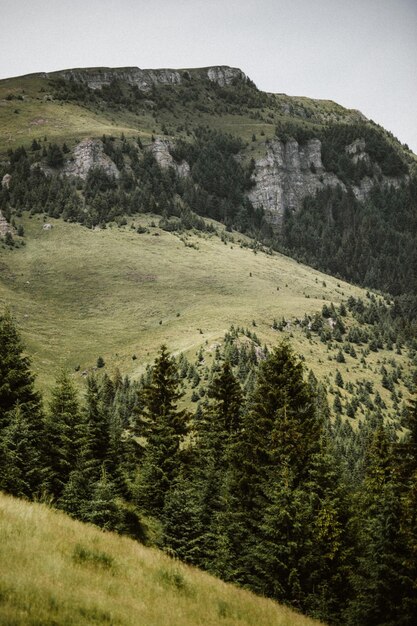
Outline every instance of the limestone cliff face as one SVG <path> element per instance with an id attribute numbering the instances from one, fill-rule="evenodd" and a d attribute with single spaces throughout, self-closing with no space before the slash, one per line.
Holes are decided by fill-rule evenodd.
<path id="1" fill-rule="evenodd" d="M 208 68 L 207 73 L 208 77 L 211 81 L 216 83 L 223 87 L 223 86 L 230 85 L 236 79 L 246 81 L 247 78 L 245 74 L 239 69 L 226 66 L 217 66 Z"/>
<path id="2" fill-rule="evenodd" d="M 183 81 L 185 76 L 196 73 L 200 76 L 205 76 L 222 86 L 229 85 L 237 78 L 242 80 L 246 80 L 245 74 L 239 69 L 226 66 L 216 66 L 197 70 L 153 69 L 141 69 L 137 67 L 117 68 L 98 68 L 72 69 L 49 73 L 42 73 L 41 76 L 47 78 L 62 78 L 66 80 L 71 80 L 88 85 L 92 89 L 99 89 L 104 85 L 108 85 L 114 80 L 123 81 L 131 85 L 135 85 L 142 91 L 148 91 L 155 85 L 169 85 L 178 84 Z"/>
<path id="3" fill-rule="evenodd" d="M 74 149 L 73 154 L 73 159 L 67 162 L 64 167 L 62 173 L 69 176 L 76 176 L 85 179 L 91 169 L 97 167 L 103 169 L 107 175 L 118 178 L 120 174 L 118 169 L 114 162 L 104 152 L 103 143 L 98 139 L 85 139 L 78 144 Z"/>
<path id="4" fill-rule="evenodd" d="M 173 167 L 180 177 L 187 177 L 191 171 L 189 165 L 185 160 L 178 164 L 175 161 L 169 151 L 171 145 L 169 141 L 161 138 L 156 138 L 150 148 L 159 166 L 165 169 L 171 167 Z"/>
<path id="5" fill-rule="evenodd" d="M 65 79 L 87 84 L 91 89 L 99 89 L 104 85 L 108 85 L 114 80 L 120 80 L 132 85 L 136 85 L 141 91 L 148 91 L 156 84 L 175 84 L 181 82 L 181 77 L 178 71 L 166 69 L 156 70 L 144 70 L 134 67 L 128 68 L 108 68 L 76 69 L 66 70 L 51 74 L 46 74 L 45 77 L 52 78 L 58 76 Z"/>
<path id="6" fill-rule="evenodd" d="M 296 140 L 290 140 L 285 143 L 276 138 L 268 143 L 266 155 L 255 163 L 254 181 L 255 185 L 249 194 L 249 198 L 255 207 L 263 207 L 269 222 L 273 225 L 279 227 L 282 223 L 285 210 L 296 211 L 301 208 L 303 199 L 328 186 L 333 187 L 338 185 L 346 191 L 346 185 L 334 173 L 324 171 L 321 156 L 321 141 L 317 139 L 312 139 L 300 146 Z M 365 176 L 357 186 L 352 186 L 352 190 L 356 198 L 363 202 L 367 197 L 375 184 L 399 187 L 409 176 L 397 178 L 384 176 L 376 164 L 372 163 L 376 175 L 373 177 Z M 361 160 L 371 164 L 370 158 L 366 151 L 365 140 L 358 139 L 344 149 L 355 164 Z"/>
<path id="7" fill-rule="evenodd" d="M 299 209 L 304 198 L 309 195 L 314 195 L 318 190 L 328 186 L 344 185 L 335 175 L 324 170 L 321 158 L 321 141 L 313 138 L 303 145 L 299 145 L 297 141 L 291 140 L 285 143 L 277 139 L 268 143 L 266 156 L 256 161 L 254 174 L 255 186 L 248 196 L 255 207 L 263 207 L 270 222 L 278 227 L 281 223 L 286 210 L 295 211 Z"/>
<path id="8" fill-rule="evenodd" d="M 13 229 L 12 228 L 5 218 L 0 209 L 0 236 L 5 236 L 8 232 L 13 233 Z"/>

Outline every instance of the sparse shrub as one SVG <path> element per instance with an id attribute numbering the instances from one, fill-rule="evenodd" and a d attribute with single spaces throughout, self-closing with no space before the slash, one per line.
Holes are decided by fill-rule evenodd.
<path id="1" fill-rule="evenodd" d="M 105 569 L 109 569 L 113 567 L 114 563 L 113 557 L 104 552 L 93 550 L 84 546 L 80 544 L 76 544 L 72 556 L 73 560 L 78 563 L 83 564 L 91 565 L 101 567 Z"/>

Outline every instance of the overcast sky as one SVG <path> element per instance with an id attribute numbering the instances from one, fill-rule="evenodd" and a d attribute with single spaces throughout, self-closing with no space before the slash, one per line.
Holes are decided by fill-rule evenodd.
<path id="1" fill-rule="evenodd" d="M 417 0 L 0 0 L 1 35 L 0 40 L 0 78 L 41 71 L 49 71 L 73 67 L 104 66 L 137 66 L 143 68 L 171 67 L 176 68 L 224 64 L 239 67 L 263 90 L 335 100 L 346 107 L 359 109 L 368 117 L 390 130 L 417 153 Z"/>

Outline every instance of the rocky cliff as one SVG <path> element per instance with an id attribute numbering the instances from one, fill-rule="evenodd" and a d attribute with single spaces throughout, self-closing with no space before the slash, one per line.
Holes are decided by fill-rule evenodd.
<path id="1" fill-rule="evenodd" d="M 3 215 L 1 209 L 0 212 L 0 236 L 5 236 L 8 232 L 13 233 L 13 229 L 12 228 Z"/>
<path id="2" fill-rule="evenodd" d="M 253 177 L 256 184 L 248 196 L 255 207 L 263 207 L 267 217 L 271 224 L 279 227 L 282 223 L 285 211 L 296 211 L 301 207 L 303 199 L 328 186 L 333 187 L 338 185 L 346 191 L 346 185 L 334 174 L 325 170 L 323 166 L 321 154 L 321 141 L 317 139 L 311 139 L 301 146 L 295 139 L 284 142 L 277 139 L 267 142 L 266 155 L 256 161 Z M 372 178 L 365 175 L 358 185 L 351 187 L 356 198 L 360 201 L 364 201 L 376 183 L 381 185 L 398 187 L 409 177 L 391 177 L 383 176 L 377 165 L 373 164 L 377 174 Z M 346 152 L 355 164 L 361 160 L 370 163 L 370 158 L 366 151 L 366 145 L 364 139 L 359 139 L 346 147 Z"/>
<path id="3" fill-rule="evenodd" d="M 335 175 L 324 170 L 321 157 L 321 142 L 317 139 L 310 139 L 305 145 L 300 145 L 294 140 L 284 142 L 277 139 L 268 143 L 266 156 L 256 161 L 254 174 L 255 188 L 250 192 L 249 197 L 255 207 L 263 207 L 270 222 L 277 226 L 281 224 L 286 210 L 296 211 L 300 206 L 304 197 L 315 194 L 317 190 L 329 186 L 344 185 Z"/>
<path id="4" fill-rule="evenodd" d="M 180 162 L 182 163 L 177 164 L 170 153 L 171 142 L 161 138 L 156 138 L 154 142 L 151 145 L 151 150 L 158 164 L 164 169 L 171 167 L 173 167 L 180 177 L 187 177 L 190 173 L 190 169 L 189 164 L 185 161 Z"/>
<path id="5" fill-rule="evenodd" d="M 211 81 L 223 86 L 231 84 L 235 79 L 246 80 L 246 76 L 240 69 L 227 66 L 215 66 L 194 70 L 158 69 L 141 69 L 137 67 L 117 68 L 98 68 L 70 69 L 57 72 L 40 74 L 46 78 L 61 78 L 86 84 L 92 89 L 99 89 L 104 85 L 108 85 L 114 80 L 119 80 L 138 87 L 142 91 L 148 91 L 155 85 L 167 85 L 178 84 L 191 75 L 207 78 Z"/>
<path id="6" fill-rule="evenodd" d="M 103 169 L 107 175 L 118 178 L 120 174 L 118 169 L 114 162 L 104 153 L 104 149 L 102 141 L 98 139 L 92 139 L 88 138 L 80 142 L 74 149 L 73 154 L 73 158 L 67 162 L 63 170 L 63 174 L 71 176 L 76 176 L 85 180 L 90 169 L 97 167 Z"/>

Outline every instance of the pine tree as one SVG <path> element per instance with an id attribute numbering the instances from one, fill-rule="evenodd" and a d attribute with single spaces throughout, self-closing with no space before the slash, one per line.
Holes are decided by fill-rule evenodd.
<path id="1" fill-rule="evenodd" d="M 411 626 L 417 613 L 417 397 L 412 397 L 404 421 L 404 425 L 408 431 L 405 440 L 395 446 L 402 479 L 402 519 L 401 536 L 405 546 L 405 552 L 403 562 L 403 576 L 404 590 L 400 615 L 402 619 L 402 624 Z"/>
<path id="2" fill-rule="evenodd" d="M 393 459 L 392 448 L 383 425 L 379 424 L 368 451 L 366 473 L 362 489 L 355 501 L 355 508 L 358 543 L 356 549 L 357 561 L 352 571 L 352 579 L 354 594 L 346 613 L 348 624 L 364 626 L 397 626 L 406 622 L 401 621 L 401 606 L 405 588 L 402 574 L 403 570 L 404 547 L 400 530 L 401 526 L 401 492 L 398 482 Z"/>
<path id="3" fill-rule="evenodd" d="M 307 474 L 311 455 L 318 451 L 320 443 L 321 425 L 316 412 L 310 388 L 303 378 L 303 370 L 301 362 L 297 361 L 288 344 L 284 343 L 276 349 L 272 353 L 260 366 L 256 387 L 249 412 L 244 424 L 248 444 L 257 458 L 259 468 L 254 475 L 260 475 L 264 468 L 286 464 L 293 469 L 300 480 Z"/>
<path id="4" fill-rule="evenodd" d="M 229 514 L 223 517 L 223 565 L 226 577 L 248 583 L 255 588 L 263 588 L 262 570 L 269 565 L 260 563 L 258 540 L 266 513 L 270 508 L 272 495 L 281 493 L 281 479 L 284 468 L 291 476 L 292 489 L 296 489 L 307 479 L 312 455 L 320 450 L 321 427 L 311 395 L 311 388 L 304 382 L 302 365 L 296 359 L 287 343 L 283 343 L 272 352 L 259 368 L 256 386 L 248 412 L 243 421 L 242 435 L 230 449 L 230 465 L 225 496 Z"/>
<path id="5" fill-rule="evenodd" d="M 116 492 L 113 484 L 106 476 L 104 472 L 99 481 L 95 483 L 93 488 L 92 497 L 86 509 L 85 515 L 87 520 L 99 526 L 105 530 L 119 530 L 123 521 L 123 515 L 120 508 L 117 503 L 116 498 Z"/>
<path id="6" fill-rule="evenodd" d="M 108 460 L 109 452 L 110 438 L 109 417 L 107 409 L 103 402 L 102 393 L 97 376 L 89 376 L 87 380 L 86 406 L 85 409 L 85 426 L 84 439 L 82 445 L 82 454 L 85 465 L 91 481 L 95 481 L 99 480 L 103 468 Z"/>
<path id="7" fill-rule="evenodd" d="M 39 411 L 41 399 L 39 394 L 34 387 L 34 377 L 30 370 L 30 363 L 28 358 L 22 354 L 23 346 L 19 334 L 9 311 L 6 311 L 0 318 L 0 431 L 7 426 L 10 421 L 8 414 L 18 402 L 22 410 Z"/>
<path id="8" fill-rule="evenodd" d="M 19 334 L 9 312 L 7 311 L 0 318 L 0 443 L 4 451 L 0 478 L 3 489 L 9 490 L 16 495 L 20 494 L 30 498 L 41 495 L 45 488 L 46 471 L 44 449 L 45 442 L 44 438 L 45 428 L 40 394 L 34 388 L 34 377 L 31 372 L 28 358 L 22 355 L 23 347 Z M 11 477 L 14 472 L 16 482 L 15 486 Z"/>
<path id="9" fill-rule="evenodd" d="M 162 347 L 153 367 L 149 384 L 145 388 L 143 394 L 144 407 L 139 418 L 145 426 L 147 438 L 147 444 L 143 461 L 140 470 L 140 475 L 138 489 L 138 498 L 139 504 L 152 514 L 156 515 L 162 512 L 166 495 L 178 473 L 180 465 L 180 443 L 187 431 L 187 413 L 183 410 L 178 410 L 177 403 L 182 395 L 179 389 L 179 377 L 175 362 L 170 356 L 165 346 Z"/>
<path id="10" fill-rule="evenodd" d="M 9 414 L 9 424 L 3 432 L 3 436 L 0 445 L 0 489 L 18 497 L 25 497 L 31 499 L 35 494 L 34 490 L 39 486 L 40 480 L 36 477 L 40 470 L 41 463 L 39 451 L 34 444 L 30 424 L 25 413 L 17 403 Z"/>
<path id="11" fill-rule="evenodd" d="M 196 443 L 193 450 L 192 466 L 183 469 L 167 499 L 163 512 L 165 539 L 167 545 L 183 558 L 194 564 L 209 570 L 215 569 L 214 562 L 218 552 L 217 545 L 219 537 L 219 520 L 225 507 L 221 494 L 223 489 L 222 483 L 228 467 L 227 450 L 241 430 L 242 394 L 240 387 L 227 360 L 222 366 L 220 372 L 211 382 L 208 392 L 210 403 L 203 408 L 199 417 L 196 421 Z"/>
<path id="12" fill-rule="evenodd" d="M 83 426 L 76 391 L 67 373 L 62 370 L 57 379 L 56 386 L 53 391 L 46 423 L 48 446 L 48 462 L 50 469 L 50 492 L 59 499 L 72 471 L 76 468 L 77 461 L 79 457 L 83 431 Z"/>
<path id="13" fill-rule="evenodd" d="M 81 464 L 80 468 L 75 469 L 70 473 L 69 478 L 63 489 L 62 494 L 58 502 L 59 507 L 63 509 L 67 513 L 78 520 L 86 521 L 89 504 L 92 496 L 92 486 L 85 469 L 85 465 Z"/>
<path id="14" fill-rule="evenodd" d="M 403 425 L 407 430 L 405 441 L 401 442 L 399 447 L 400 455 L 404 467 L 404 471 L 407 476 L 411 476 L 417 469 L 417 396 L 412 398 L 409 404 L 407 412 L 403 421 Z"/>
<path id="15" fill-rule="evenodd" d="M 218 376 L 212 382 L 209 388 L 209 396 L 213 399 L 214 404 L 209 411 L 210 432 L 218 432 L 227 437 L 235 435 L 241 429 L 242 415 L 241 417 L 243 398 L 240 386 L 233 374 L 229 361 L 225 361 Z"/>

